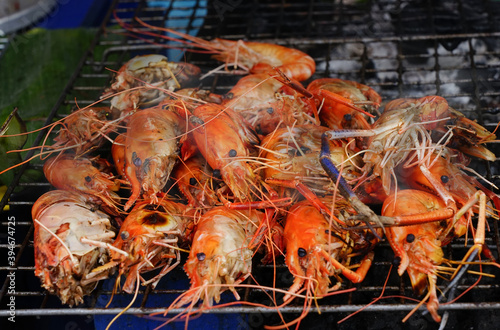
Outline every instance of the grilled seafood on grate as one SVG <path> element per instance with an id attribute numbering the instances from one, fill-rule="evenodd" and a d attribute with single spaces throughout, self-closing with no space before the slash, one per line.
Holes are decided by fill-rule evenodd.
<path id="1" fill-rule="evenodd" d="M 302 81 L 309 79 L 314 73 L 316 69 L 316 65 L 314 59 L 305 53 L 299 50 L 269 43 L 255 42 L 239 40 L 237 41 L 217 38 L 210 41 L 171 29 L 151 25 L 136 17 L 137 22 L 143 26 L 156 31 L 171 33 L 182 38 L 177 40 L 173 37 L 157 34 L 158 38 L 166 39 L 172 41 L 178 41 L 180 45 L 192 47 L 186 50 L 194 49 L 214 54 L 213 58 L 225 62 L 225 68 L 232 66 L 243 69 L 244 71 L 252 74 L 267 73 L 274 74 L 276 67 L 289 77 L 295 80 Z M 144 32 L 122 21 L 119 21 L 120 25 L 129 31 L 140 34 Z"/>
<path id="2" fill-rule="evenodd" d="M 199 68 L 192 64 L 171 62 L 164 56 L 156 54 L 145 55 L 137 56 L 130 60 L 120 68 L 110 88 L 106 89 L 101 98 L 111 97 L 111 106 L 121 111 L 130 111 L 139 108 L 145 108 L 153 106 L 157 104 L 167 96 L 166 92 L 171 92 L 175 90 L 187 87 L 196 82 L 201 72 Z"/>
<path id="3" fill-rule="evenodd" d="M 381 103 L 381 97 L 377 92 L 368 86 L 352 81 L 333 78 L 321 78 L 313 81 L 307 86 L 307 90 L 313 94 L 317 106 L 321 109 L 320 113 L 320 117 L 323 123 L 331 129 L 370 129 L 371 125 L 367 122 L 367 117 L 353 107 L 358 107 L 371 114 L 378 112 L 378 108 Z"/>
<path id="4" fill-rule="evenodd" d="M 179 138 L 184 131 L 183 119 L 174 112 L 163 110 L 160 106 L 139 111 L 130 116 L 127 125 L 127 130 L 124 134 L 126 139 L 121 138 L 116 144 L 118 144 L 115 151 L 115 163 L 118 159 L 119 166 L 124 166 L 117 171 L 124 174 L 132 188 L 132 193 L 124 207 L 125 211 L 131 208 L 141 194 L 153 203 L 158 203 L 157 194 L 161 192 L 168 180 L 179 153 Z M 120 156 L 124 156 L 124 160 L 120 160 Z M 122 143 L 124 150 L 119 148 Z"/>
<path id="5" fill-rule="evenodd" d="M 389 195 L 397 186 L 396 167 L 401 164 L 406 168 L 413 166 L 419 166 L 424 174 L 430 178 L 428 168 L 433 151 L 442 152 L 453 135 L 471 135 L 470 131 L 465 133 L 461 126 L 468 125 L 469 130 L 477 126 L 478 130 L 475 134 L 480 135 L 479 130 L 487 130 L 476 124 L 475 126 L 462 123 L 462 118 L 456 117 L 444 98 L 437 96 L 429 96 L 418 99 L 402 99 L 394 100 L 387 104 L 382 116 L 374 123 L 373 128 L 366 130 L 346 130 L 328 131 L 323 134 L 323 146 L 320 160 L 325 170 L 334 181 L 340 180 L 341 194 L 355 206 L 357 211 L 371 221 L 381 225 L 381 220 L 368 208 L 357 200 L 357 197 L 343 178 L 339 177 L 339 173 L 335 166 L 329 159 L 329 147 L 327 143 L 329 139 L 357 138 L 370 137 L 363 156 L 363 174 L 359 179 L 361 183 L 366 179 L 381 178 L 384 191 Z M 455 123 L 449 127 L 447 134 L 438 141 L 432 141 L 431 131 L 442 130 L 446 127 L 446 122 L 453 118 L 457 119 Z M 487 150 L 481 146 L 480 150 Z M 486 160 L 489 154 L 485 153 Z M 470 146 L 473 150 L 476 146 Z M 447 203 L 452 201 L 446 199 Z M 489 138 L 492 134 L 487 134 Z"/>
<path id="6" fill-rule="evenodd" d="M 71 306 L 83 303 L 83 297 L 91 293 L 99 280 L 107 277 L 111 270 L 109 269 L 96 276 L 90 274 L 95 267 L 107 263 L 109 258 L 106 249 L 96 246 L 95 242 L 104 244 L 111 243 L 115 235 L 108 215 L 98 210 L 96 206 L 88 196 L 74 192 L 59 190 L 54 190 L 46 193 L 37 200 L 33 206 L 32 213 L 34 224 L 35 275 L 40 278 L 43 287 L 60 298 L 62 302 Z"/>
<path id="7" fill-rule="evenodd" d="M 374 256 L 372 250 L 378 241 L 370 231 L 363 230 L 349 231 L 339 226 L 332 226 L 325 217 L 311 202 L 306 200 L 295 204 L 290 210 L 287 216 L 284 231 L 284 235 L 286 254 L 286 263 L 290 271 L 295 278 L 293 284 L 289 289 L 287 295 L 283 298 L 285 302 L 291 299 L 293 294 L 297 293 L 304 285 L 307 292 L 306 297 L 310 298 L 323 296 L 339 288 L 341 281 L 337 274 L 337 270 L 354 283 L 358 283 L 363 280 L 372 263 Z M 343 222 L 356 212 L 343 201 L 339 200 L 335 205 L 335 216 Z M 348 268 L 351 257 L 357 254 L 365 255 L 356 272 Z M 339 283 L 330 288 L 330 279 L 334 275 Z M 332 195 L 321 199 L 327 205 L 331 204 Z"/>
<path id="8" fill-rule="evenodd" d="M 254 153 L 254 146 L 260 142 L 258 136 L 247 125 L 241 116 L 230 109 L 216 104 L 207 104 L 197 107 L 194 111 L 193 116 L 190 117 L 189 122 L 193 126 L 192 133 L 197 146 L 200 152 L 214 171 L 218 171 L 221 177 L 236 199 L 240 201 L 250 201 L 255 199 L 256 195 L 254 189 L 258 181 L 252 167 L 248 162 L 248 158 Z"/>
<path id="9" fill-rule="evenodd" d="M 109 107 L 87 107 L 74 111 L 63 119 L 53 124 L 60 124 L 60 129 L 57 136 L 53 139 L 55 143 L 49 147 L 54 150 L 71 148 L 77 156 L 88 152 L 93 149 L 99 148 L 104 140 L 104 136 L 108 135 L 111 131 L 115 129 L 115 122 L 114 117 L 117 117 Z"/>
<path id="10" fill-rule="evenodd" d="M 255 74 L 243 77 L 238 82 L 224 97 L 223 105 L 232 109 L 243 116 L 243 117 L 257 133 L 266 135 L 272 132 L 278 127 L 283 127 L 297 125 L 313 124 L 319 122 L 313 117 L 317 117 L 315 105 L 312 100 L 299 94 L 299 93 L 285 85 L 279 81 L 270 77 L 269 74 Z"/>
<path id="11" fill-rule="evenodd" d="M 252 268 L 252 257 L 255 251 L 262 243 L 265 238 L 263 234 L 266 230 L 264 225 L 266 214 L 257 210 L 246 211 L 235 211 L 222 206 L 213 208 L 205 213 L 199 220 L 194 236 L 189 256 L 184 268 L 191 281 L 191 288 L 174 302 L 170 308 L 179 307 L 189 303 L 191 307 L 201 299 L 206 307 L 212 306 L 214 299 L 216 303 L 220 301 L 220 293 L 227 289 L 232 291 L 238 301 L 240 298 L 235 288 L 250 275 Z"/>
<path id="12" fill-rule="evenodd" d="M 100 246 L 109 250 L 110 262 L 93 270 L 91 275 L 100 275 L 117 266 L 118 272 L 117 287 L 120 283 L 120 276 L 125 274 L 126 278 L 122 288 L 123 292 L 132 293 L 136 288 L 136 282 L 140 279 L 143 285 L 151 284 L 153 289 L 161 278 L 180 263 L 180 251 L 182 247 L 187 247 L 191 239 L 194 222 L 194 211 L 182 204 L 164 199 L 160 199 L 156 205 L 145 201 L 136 204 L 124 221 L 116 239 L 112 245 L 104 244 Z M 143 274 L 156 269 L 161 269 L 157 275 L 148 280 L 143 279 Z"/>
<path id="13" fill-rule="evenodd" d="M 109 171 L 110 164 L 104 159 L 97 157 L 91 159 L 86 157 L 77 157 L 76 155 L 67 153 L 49 158 L 44 164 L 43 170 L 46 178 L 53 186 L 59 189 L 83 193 L 96 202 L 101 201 L 112 208 L 117 208 L 117 203 L 118 195 L 115 193 L 120 187 L 119 183 Z"/>

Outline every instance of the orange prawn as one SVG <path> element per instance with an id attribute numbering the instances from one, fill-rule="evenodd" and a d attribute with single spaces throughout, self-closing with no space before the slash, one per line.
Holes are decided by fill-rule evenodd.
<path id="1" fill-rule="evenodd" d="M 157 104 L 168 95 L 163 91 L 172 91 L 186 87 L 196 82 L 201 72 L 199 68 L 193 64 L 169 62 L 165 56 L 157 54 L 136 56 L 123 65 L 117 73 L 112 84 L 104 93 L 101 98 L 111 97 L 111 106 L 121 111 L 130 111 L 139 108 L 145 108 L 153 106 Z M 145 88 L 141 89 L 136 88 L 144 85 Z"/>
<path id="2" fill-rule="evenodd" d="M 307 292 L 319 297 L 339 288 L 341 280 L 336 274 L 338 270 L 353 283 L 358 283 L 363 280 L 372 263 L 374 256 L 372 250 L 378 240 L 368 231 L 346 231 L 342 228 L 331 226 L 322 213 L 312 204 L 308 201 L 302 201 L 294 205 L 288 213 L 284 230 L 284 235 L 286 254 L 286 263 L 290 271 L 295 277 L 293 284 L 283 299 L 287 301 L 305 285 Z M 343 202 L 338 201 L 335 208 L 336 216 L 340 219 L 345 220 L 356 212 Z M 366 255 L 355 272 L 345 266 L 354 253 Z M 330 276 L 336 276 L 339 283 L 330 288 Z M 323 203 L 332 204 L 327 198 L 322 198 Z"/>
<path id="3" fill-rule="evenodd" d="M 408 226 L 386 227 L 386 236 L 396 256 L 400 260 L 398 270 L 400 277 L 406 271 L 410 277 L 413 288 L 417 294 L 421 295 L 427 287 L 428 292 L 423 302 L 427 300 L 427 308 L 435 321 L 440 322 L 441 318 L 437 312 L 439 304 L 436 291 L 437 272 L 448 269 L 440 266 L 444 260 L 442 248 L 442 235 L 447 225 L 442 226 L 442 222 L 435 221 L 423 224 Z M 390 195 L 383 204 L 382 214 L 386 216 L 400 216 L 416 214 L 445 209 L 445 203 L 436 196 L 426 192 L 417 190 L 401 190 L 396 194 Z"/>
<path id="4" fill-rule="evenodd" d="M 109 166 L 105 160 L 95 157 L 91 159 L 84 157 L 77 157 L 73 154 L 63 154 L 48 159 L 44 164 L 43 171 L 48 182 L 56 188 L 71 191 L 75 191 L 86 194 L 95 201 L 100 200 L 112 208 L 116 208 L 118 196 L 114 191 L 118 191 L 120 186 L 118 180 L 115 180 L 113 175 L 100 170 L 98 167 L 100 162 L 104 162 L 104 166 Z"/>
<path id="5" fill-rule="evenodd" d="M 184 161 L 177 164 L 172 173 L 172 177 L 176 179 L 176 186 L 188 201 L 188 204 L 194 207 L 210 207 L 215 205 L 218 201 L 215 191 L 215 187 L 217 184 L 213 179 L 212 175 L 213 171 L 207 163 L 205 159 L 198 154 Z"/>
<path id="6" fill-rule="evenodd" d="M 109 275 L 109 270 L 103 272 L 97 276 L 90 275 L 92 269 L 99 265 L 107 262 L 109 256 L 105 249 L 89 243 L 90 241 L 105 244 L 111 243 L 115 235 L 111 225 L 109 216 L 99 210 L 89 196 L 70 191 L 54 190 L 46 193 L 39 197 L 32 208 L 32 216 L 34 223 L 34 237 L 35 275 L 40 278 L 43 287 L 53 294 L 57 295 L 64 304 L 75 305 L 83 303 L 83 297 L 91 293 L 97 284 L 98 280 L 105 278 Z"/>
<path id="7" fill-rule="evenodd" d="M 309 124 L 317 123 L 314 117 L 316 113 L 316 108 L 313 102 L 308 98 L 302 96 L 292 89 L 266 74 L 254 74 L 241 78 L 238 82 L 224 97 L 223 105 L 229 107 L 243 116 L 253 129 L 260 134 L 269 134 L 278 127 Z"/>
<path id="8" fill-rule="evenodd" d="M 176 162 L 179 152 L 178 140 L 184 129 L 183 123 L 183 119 L 173 112 L 164 110 L 159 107 L 155 107 L 149 109 L 141 110 L 130 116 L 127 126 L 127 130 L 125 134 L 125 159 L 123 162 L 123 172 L 130 183 L 132 187 L 132 193 L 124 207 L 125 211 L 129 209 L 139 197 L 141 193 L 153 203 L 157 203 L 158 200 L 156 196 L 162 189 L 165 185 Z"/>
<path id="9" fill-rule="evenodd" d="M 232 65 L 240 67 L 244 70 L 252 74 L 261 73 L 274 73 L 274 68 L 277 68 L 290 77 L 296 80 L 301 81 L 307 80 L 314 74 L 316 67 L 314 59 L 305 53 L 299 50 L 274 44 L 239 40 L 237 41 L 216 38 L 216 39 L 209 41 L 177 31 L 148 24 L 136 17 L 136 19 L 141 25 L 157 31 L 167 32 L 178 36 L 184 39 L 178 40 L 169 36 L 157 35 L 160 38 L 177 41 L 192 48 L 214 53 L 213 57 L 218 60 L 225 62 L 226 67 Z M 121 23 L 123 27 L 134 32 L 142 33 L 144 32 L 122 22 Z"/>
<path id="10" fill-rule="evenodd" d="M 100 274 L 110 269 L 118 266 L 119 272 L 117 283 L 119 286 L 119 279 L 122 274 L 127 276 L 122 288 L 123 292 L 132 293 L 139 277 L 143 285 L 151 284 L 153 289 L 161 278 L 180 263 L 180 249 L 187 246 L 191 240 L 191 236 L 194 224 L 194 211 L 182 204 L 162 199 L 156 205 L 145 202 L 137 203 L 121 225 L 119 234 L 113 244 L 100 244 L 100 246 L 109 250 L 110 262 L 93 270 L 91 274 Z M 158 268 L 162 268 L 160 272 L 149 280 L 145 280 L 141 275 Z"/>
<path id="11" fill-rule="evenodd" d="M 352 105 L 360 107 L 369 113 L 377 113 L 381 102 L 381 98 L 379 94 L 370 87 L 356 82 L 334 78 L 323 78 L 312 81 L 306 89 L 314 95 L 317 107 L 321 107 L 320 117 L 324 124 L 331 129 L 370 129 L 371 127 L 367 120 L 366 116 L 353 108 Z M 335 95 L 342 97 L 348 104 L 339 101 Z"/>
<path id="12" fill-rule="evenodd" d="M 235 113 L 230 109 L 214 104 L 205 104 L 196 108 L 189 120 L 193 128 L 192 133 L 198 149 L 213 169 L 219 172 L 223 180 L 236 198 L 241 201 L 248 201 L 252 199 L 251 191 L 257 180 L 252 167 L 246 162 L 253 152 L 254 146 L 259 143 L 259 138 L 246 124 L 239 114 Z"/>
<path id="13" fill-rule="evenodd" d="M 223 206 L 213 208 L 204 214 L 200 219 L 197 225 L 188 259 L 185 264 L 184 268 L 191 281 L 191 287 L 185 294 L 180 297 L 174 305 L 179 307 L 188 303 L 192 306 L 201 299 L 206 307 L 212 306 L 214 300 L 219 303 L 221 292 L 227 288 L 232 291 L 236 299 L 241 299 L 234 288 L 246 279 L 251 274 L 252 264 L 252 256 L 261 243 L 263 237 L 257 230 L 265 220 L 266 215 L 262 212 L 253 210 L 247 211 L 241 211 L 231 210 Z"/>

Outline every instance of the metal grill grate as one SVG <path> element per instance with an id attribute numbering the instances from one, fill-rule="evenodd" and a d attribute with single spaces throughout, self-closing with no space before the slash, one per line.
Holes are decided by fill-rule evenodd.
<path id="1" fill-rule="evenodd" d="M 500 120 L 500 2 L 492 1 L 398 1 L 394 0 L 361 2 L 353 1 L 311 2 L 289 1 L 144 1 L 124 0 L 113 2 L 114 14 L 124 22 L 134 24 L 133 16 L 137 16 L 152 25 L 169 27 L 208 38 L 246 39 L 272 42 L 300 49 L 314 57 L 318 67 L 313 78 L 330 77 L 353 80 L 370 85 L 387 101 L 398 97 L 418 97 L 435 94 L 445 97 L 452 106 L 492 130 Z M 0 207 L 8 203 L 11 210 L 3 213 L 0 225 L 0 278 L 5 278 L 0 293 L 0 317 L 8 317 L 10 296 L 15 296 L 17 322 L 49 322 L 54 319 L 88 329 L 103 315 L 105 322 L 122 310 L 126 303 L 105 310 L 104 306 L 110 297 L 112 280 L 100 285 L 81 308 L 62 307 L 57 298 L 46 294 L 34 276 L 31 207 L 36 198 L 51 187 L 45 182 L 24 184 L 21 192 L 12 193 L 27 166 L 24 166 L 10 187 Z M 186 53 L 184 58 L 178 51 L 165 49 L 160 38 L 137 39 L 128 37 L 110 12 L 92 44 L 53 109 L 52 116 L 59 116 L 69 112 L 75 105 L 84 106 L 95 102 L 109 82 L 113 73 L 105 68 L 116 70 L 134 55 L 158 52 L 196 64 L 206 72 L 219 64 L 206 55 Z M 393 254 L 387 245 L 382 244 L 376 251 L 376 261 L 364 282 L 352 293 L 323 299 L 319 303 L 322 314 L 318 315 L 314 307 L 307 319 L 319 326 L 337 321 L 362 307 L 379 295 L 390 267 Z M 457 302 L 439 307 L 441 312 L 450 311 L 449 327 L 470 325 L 478 328 L 499 323 L 497 312 L 500 307 L 500 286 L 496 279 L 483 277 L 480 283 Z M 400 321 L 416 304 L 412 301 L 394 297 L 379 301 L 354 318 L 340 325 L 348 328 L 359 327 L 375 329 L 401 326 Z M 173 299 L 189 285 L 180 267 L 162 279 L 157 290 L 143 289 L 136 305 L 125 314 L 146 314 L 163 311 Z M 242 305 L 211 310 L 212 314 L 237 315 L 237 324 L 244 328 L 280 323 L 277 314 L 271 310 Z M 383 296 L 412 295 L 409 280 L 405 277 L 400 279 L 393 269 Z M 204 87 L 218 93 L 226 92 L 237 79 L 223 75 L 215 75 L 204 81 Z M 5 263 L 9 249 L 7 235 L 8 217 L 15 217 L 15 264 L 13 269 Z M 253 276 L 258 283 L 273 286 L 272 268 L 255 263 Z M 498 164 L 476 163 L 474 169 L 499 184 L 500 169 Z M 486 243 L 497 257 L 500 250 L 498 225 L 493 221 Z M 409 328 L 438 328 L 429 317 L 418 314 L 409 321 Z M 244 289 L 240 294 L 245 300 L 262 303 L 270 301 L 265 292 Z M 282 264 L 277 267 L 278 288 L 288 288 L 293 278 Z M 461 238 L 444 250 L 449 258 L 463 255 L 467 248 Z M 280 309 L 284 316 L 293 320 L 302 311 L 301 303 Z M 467 276 L 457 289 L 462 292 L 475 282 L 476 276 Z M 6 275 L 15 271 L 15 295 L 9 293 L 10 280 Z M 499 275 L 498 269 L 484 268 L 486 272 Z M 495 154 L 500 155 L 497 145 L 491 145 Z M 123 294 L 124 301 L 133 298 Z M 346 282 L 346 288 L 355 286 Z M 364 324 L 368 318 L 371 325 Z"/>

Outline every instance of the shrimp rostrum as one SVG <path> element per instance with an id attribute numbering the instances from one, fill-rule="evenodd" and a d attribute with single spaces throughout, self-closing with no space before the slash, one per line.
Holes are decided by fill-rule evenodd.
<path id="1" fill-rule="evenodd" d="M 107 250 L 94 244 L 95 241 L 105 245 L 111 243 L 115 235 L 108 215 L 98 210 L 88 197 L 82 194 L 60 190 L 55 190 L 44 194 L 33 204 L 32 215 L 35 226 L 34 240 L 35 260 L 35 275 L 40 278 L 43 287 L 60 298 L 62 302 L 71 306 L 83 303 L 83 297 L 89 294 L 95 287 L 98 280 L 107 277 L 112 270 L 108 269 L 97 276 L 89 274 L 96 266 L 104 264 L 109 260 Z"/>

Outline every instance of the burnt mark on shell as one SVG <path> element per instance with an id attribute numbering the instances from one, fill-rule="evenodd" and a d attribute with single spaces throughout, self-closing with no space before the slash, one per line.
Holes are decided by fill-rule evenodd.
<path id="1" fill-rule="evenodd" d="M 165 224 L 168 222 L 168 218 L 158 212 L 154 212 L 148 215 L 143 218 L 142 224 L 151 225 L 160 225 Z"/>

